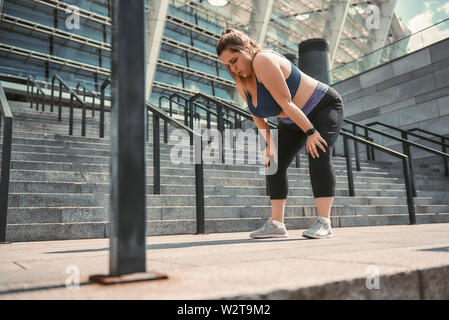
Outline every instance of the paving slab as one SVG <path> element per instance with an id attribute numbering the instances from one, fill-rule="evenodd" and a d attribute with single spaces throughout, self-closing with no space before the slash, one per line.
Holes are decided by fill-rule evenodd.
<path id="1" fill-rule="evenodd" d="M 430 224 L 335 228 L 333 239 L 311 240 L 301 237 L 302 229 L 289 230 L 289 238 L 257 240 L 248 237 L 248 232 L 219 233 L 200 235 L 147 236 L 147 271 L 165 274 L 169 279 L 107 286 L 88 282 L 89 276 L 109 273 L 109 239 L 98 239 L 28 242 L 19 242 L 0 245 L 0 299 L 196 299 L 200 300 L 207 299 L 449 299 L 449 224 L 445 223 Z M 77 289 L 75 278 L 78 273 L 80 285 Z"/>

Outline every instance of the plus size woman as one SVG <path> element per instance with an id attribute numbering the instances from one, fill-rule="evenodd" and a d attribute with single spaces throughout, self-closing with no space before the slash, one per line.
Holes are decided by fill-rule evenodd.
<path id="1" fill-rule="evenodd" d="M 283 55 L 264 48 L 244 33 L 236 29 L 226 28 L 217 44 L 217 55 L 232 76 L 239 93 L 247 104 L 255 124 L 267 142 L 265 153 L 265 167 L 269 167 L 269 160 L 272 155 L 277 163 L 277 173 L 267 175 L 268 187 L 272 210 L 272 217 L 260 228 L 249 234 L 254 238 L 288 237 L 284 222 L 284 213 L 288 190 L 287 170 L 297 153 L 305 144 L 309 159 L 309 174 L 318 215 L 318 219 L 311 228 L 303 232 L 304 237 L 317 239 L 332 237 L 330 218 L 331 207 L 335 196 L 335 175 L 332 163 L 332 151 L 343 121 L 343 103 L 339 94 L 332 88 L 303 73 Z M 277 116 L 279 120 L 277 146 L 272 138 L 266 117 Z"/>

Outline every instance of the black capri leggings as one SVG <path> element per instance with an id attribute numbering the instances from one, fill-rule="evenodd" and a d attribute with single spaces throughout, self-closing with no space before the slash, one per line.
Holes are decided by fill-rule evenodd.
<path id="1" fill-rule="evenodd" d="M 343 119 L 343 102 L 339 94 L 330 86 L 327 92 L 313 110 L 307 116 L 317 130 L 328 145 L 325 153 L 318 147 L 316 148 L 319 154 L 319 158 L 313 158 L 309 153 L 309 173 L 314 197 L 331 197 L 335 196 L 335 174 L 332 162 L 332 152 L 337 138 L 340 131 Z M 278 131 L 278 168 L 276 173 L 272 175 L 267 175 L 270 199 L 286 199 L 288 192 L 288 181 L 287 170 L 295 156 L 302 148 L 306 143 L 307 135 L 294 123 L 286 124 L 279 120 Z"/>

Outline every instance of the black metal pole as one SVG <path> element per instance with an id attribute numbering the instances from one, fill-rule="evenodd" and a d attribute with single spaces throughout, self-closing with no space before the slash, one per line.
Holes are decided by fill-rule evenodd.
<path id="1" fill-rule="evenodd" d="M 35 83 L 31 82 L 31 97 L 30 106 L 31 110 L 33 108 L 34 92 L 34 84 Z"/>
<path id="2" fill-rule="evenodd" d="M 164 143 L 168 143 L 168 126 L 167 121 L 168 120 L 164 119 Z"/>
<path id="3" fill-rule="evenodd" d="M 370 149 L 371 149 L 369 145 L 366 145 L 367 160 L 371 160 L 371 156 Z M 364 128 L 365 136 L 367 139 L 368 141 L 369 139 L 369 133 L 367 128 Z"/>
<path id="4" fill-rule="evenodd" d="M 84 100 L 82 103 L 81 101 L 82 105 L 82 136 L 85 136 L 86 134 L 86 104 Z"/>
<path id="5" fill-rule="evenodd" d="M 411 180 L 410 167 L 409 158 L 403 158 L 402 161 L 405 183 L 407 197 L 407 201 L 409 213 L 409 219 L 411 225 L 416 224 L 416 220 L 414 204 Z"/>
<path id="6" fill-rule="evenodd" d="M 449 177 L 449 169 L 448 160 L 445 156 L 444 158 L 444 164 L 445 176 L 448 177 Z M 442 151 L 445 153 L 447 153 L 446 143 L 445 142 L 445 138 L 443 137 L 441 137 L 441 141 L 443 145 L 442 146 Z"/>
<path id="7" fill-rule="evenodd" d="M 51 87 L 51 102 L 50 111 L 53 112 L 54 108 L 54 78 L 52 78 Z"/>
<path id="8" fill-rule="evenodd" d="M 37 86 L 36 87 L 36 111 L 39 111 L 39 96 L 40 92 Z"/>
<path id="9" fill-rule="evenodd" d="M 348 139 L 345 135 L 343 138 L 344 142 L 344 151 L 346 156 L 347 174 L 348 180 L 349 194 L 350 196 L 354 196 L 355 195 L 354 191 L 353 174 L 352 169 L 352 165 L 350 151 L 348 143 Z"/>
<path id="10" fill-rule="evenodd" d="M 43 98 L 42 102 L 42 106 L 41 107 L 42 111 L 45 111 L 45 102 L 46 98 L 45 93 L 42 93 L 42 98 Z"/>
<path id="11" fill-rule="evenodd" d="M 203 171 L 202 148 L 202 136 L 196 133 L 194 138 L 192 133 L 191 137 L 195 139 L 194 149 L 195 153 L 195 177 L 196 199 L 196 216 L 197 230 L 197 234 L 205 233 L 205 224 L 204 201 L 204 182 Z"/>
<path id="12" fill-rule="evenodd" d="M 160 147 L 159 124 L 159 117 L 157 114 L 153 114 L 153 165 L 154 169 L 153 176 L 154 181 L 153 184 L 153 193 L 156 194 L 160 194 Z"/>
<path id="13" fill-rule="evenodd" d="M 357 141 L 354 140 L 354 148 L 356 164 L 356 169 L 357 171 L 361 171 L 360 164 L 359 154 L 359 150 Z M 357 128 L 354 124 L 353 126 L 353 132 L 354 136 L 357 136 Z"/>
<path id="14" fill-rule="evenodd" d="M 92 96 L 92 117 L 96 116 L 95 115 L 95 96 Z"/>
<path id="15" fill-rule="evenodd" d="M 58 121 L 61 121 L 62 119 L 62 85 L 60 81 L 59 83 L 59 91 L 58 108 Z"/>
<path id="16" fill-rule="evenodd" d="M 73 99 L 74 97 L 72 93 L 71 92 L 70 99 L 70 105 L 69 122 L 69 135 L 73 135 Z"/>
<path id="17" fill-rule="evenodd" d="M 417 197 L 416 189 L 415 184 L 414 176 L 413 163 L 413 159 L 411 153 L 410 146 L 407 142 L 403 142 L 403 153 L 408 156 L 408 161 L 410 168 L 410 179 L 412 190 L 413 197 Z M 402 132 L 401 135 L 403 139 L 408 140 L 408 136 L 406 132 Z"/>
<path id="18" fill-rule="evenodd" d="M 110 275 L 116 276 L 146 271 L 146 245 L 145 178 L 145 146 L 144 129 L 145 93 L 145 46 L 144 42 L 145 24 L 145 6 L 143 0 L 138 1 L 112 0 L 113 17 L 111 29 L 112 35 L 111 73 L 112 77 L 111 144 L 111 160 L 110 237 Z"/>
<path id="19" fill-rule="evenodd" d="M 105 109 L 104 100 L 104 92 L 102 92 L 102 94 L 100 104 L 100 138 L 104 138 L 104 107 Z"/>
<path id="20" fill-rule="evenodd" d="M 12 135 L 13 119 L 9 117 L 3 117 L 4 123 L 3 133 L 2 154 L 1 172 L 0 181 L 0 242 L 5 242 L 6 240 L 7 217 L 9 188 L 10 172 L 11 153 Z M 0 90 L 4 91 L 3 90 L 0 84 Z M 3 99 L 6 101 L 6 98 Z"/>

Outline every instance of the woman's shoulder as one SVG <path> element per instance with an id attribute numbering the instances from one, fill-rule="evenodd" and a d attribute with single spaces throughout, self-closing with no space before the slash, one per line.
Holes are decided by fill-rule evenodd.
<path id="1" fill-rule="evenodd" d="M 253 65 L 254 67 L 254 62 L 258 62 L 255 64 L 259 64 L 263 65 L 266 63 L 283 64 L 287 62 L 289 63 L 289 60 L 283 55 L 273 50 L 267 49 L 263 49 L 256 53 L 254 57 L 253 58 Z"/>

